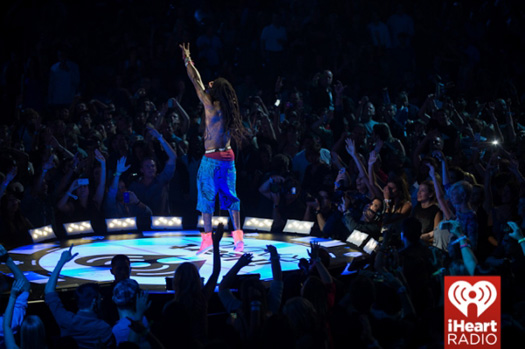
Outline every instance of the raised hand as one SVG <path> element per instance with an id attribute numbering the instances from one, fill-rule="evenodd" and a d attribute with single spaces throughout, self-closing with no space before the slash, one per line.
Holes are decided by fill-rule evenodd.
<path id="1" fill-rule="evenodd" d="M 253 254 L 249 253 L 244 253 L 239 259 L 237 262 L 241 268 L 245 266 L 249 265 L 253 258 Z"/>
<path id="2" fill-rule="evenodd" d="M 190 58 L 190 44 L 188 43 L 181 43 L 183 44 L 179 44 L 180 49 L 181 47 L 182 53 L 182 57 L 183 59 Z"/>
<path id="3" fill-rule="evenodd" d="M 355 142 L 353 139 L 349 138 L 348 137 L 345 141 L 346 145 L 346 151 L 347 151 L 349 155 L 354 156 L 356 153 Z"/>
<path id="4" fill-rule="evenodd" d="M 270 258 L 278 258 L 279 256 L 279 255 L 275 246 L 271 245 L 266 245 L 266 252 L 267 250 L 270 254 Z"/>
<path id="5" fill-rule="evenodd" d="M 75 258 L 78 254 L 78 252 L 74 254 L 72 254 L 72 249 L 74 245 L 75 244 L 72 244 L 69 249 L 62 252 L 60 259 L 61 262 L 65 264 Z"/>
<path id="6" fill-rule="evenodd" d="M 148 124 L 147 129 L 151 135 L 153 137 L 160 141 L 162 138 L 162 136 L 159 131 L 154 128 L 153 126 L 149 125 Z"/>
<path id="7" fill-rule="evenodd" d="M 126 165 L 127 156 L 124 156 L 117 160 L 116 171 L 116 173 L 121 174 L 128 170 L 129 169 L 131 165 Z"/>
<path id="8" fill-rule="evenodd" d="M 514 222 L 510 221 L 506 223 L 512 230 L 513 231 L 509 233 L 509 237 L 514 238 L 512 239 L 519 240 L 524 238 L 523 234 L 521 230 L 517 224 Z"/>
<path id="9" fill-rule="evenodd" d="M 319 257 L 320 246 L 319 242 L 314 241 L 309 243 L 311 248 L 308 252 L 309 255 L 311 260 L 314 261 L 318 259 Z"/>
<path id="10" fill-rule="evenodd" d="M 101 164 L 105 164 L 106 160 L 103 154 L 97 149 L 96 148 L 94 152 L 95 156 L 95 159 L 101 163 Z"/>
<path id="11" fill-rule="evenodd" d="M 428 166 L 429 170 L 429 175 L 434 181 L 435 179 L 435 169 L 433 165 L 430 163 L 428 162 L 424 163 Z"/>
<path id="12" fill-rule="evenodd" d="M 22 293 L 26 287 L 26 281 L 23 279 L 18 279 L 14 281 L 14 282 L 11 289 L 11 295 L 15 297 L 16 297 Z"/>
<path id="13" fill-rule="evenodd" d="M 42 168 L 43 171 L 47 171 L 53 168 L 54 168 L 54 156 L 52 155 L 50 155 L 47 160 L 43 163 Z"/>
<path id="14" fill-rule="evenodd" d="M 442 151 L 438 150 L 434 150 L 432 153 L 433 158 L 434 157 L 442 162 L 445 160 L 444 153 Z"/>
<path id="15" fill-rule="evenodd" d="M 212 240 L 215 245 L 218 246 L 223 236 L 224 232 L 224 225 L 223 223 L 219 223 L 216 230 L 212 232 Z"/>
<path id="16" fill-rule="evenodd" d="M 136 312 L 141 318 L 151 305 L 151 300 L 149 300 L 149 296 L 148 292 L 144 291 L 139 291 L 136 297 Z"/>

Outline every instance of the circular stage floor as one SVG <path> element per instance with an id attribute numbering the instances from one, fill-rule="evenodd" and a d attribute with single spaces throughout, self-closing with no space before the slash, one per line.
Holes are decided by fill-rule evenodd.
<path id="1" fill-rule="evenodd" d="M 104 236 L 86 236 L 65 240 L 46 242 L 21 247 L 8 251 L 33 286 L 39 285 L 43 288 L 63 251 L 74 243 L 73 252 L 79 254 L 65 265 L 60 275 L 57 289 L 75 288 L 79 285 L 88 282 L 109 283 L 114 280 L 110 270 L 110 260 L 117 254 L 125 254 L 130 258 L 132 267 L 131 277 L 137 281 L 143 289 L 154 291 L 166 291 L 166 278 L 172 278 L 178 265 L 185 262 L 192 262 L 198 267 L 201 277 L 206 281 L 212 271 L 212 251 L 199 255 L 195 255 L 200 246 L 200 231 L 185 230 L 172 232 L 155 231 L 127 234 L 116 234 Z M 316 241 L 329 252 L 331 259 L 330 266 L 344 266 L 354 258 L 358 257 L 362 254 L 342 241 L 324 239 L 302 235 L 256 233 L 245 232 L 245 253 L 253 253 L 253 261 L 241 270 L 240 275 L 258 274 L 261 280 L 270 281 L 272 277 L 269 254 L 266 250 L 267 245 L 275 245 L 281 257 L 281 265 L 283 272 L 297 270 L 300 258 L 309 258 L 310 242 Z M 241 255 L 233 252 L 233 240 L 229 232 L 225 232 L 220 244 L 221 258 L 221 272 L 219 282 L 228 270 L 233 266 Z M 5 274 L 10 275 L 9 271 L 3 264 L 0 269 Z"/>

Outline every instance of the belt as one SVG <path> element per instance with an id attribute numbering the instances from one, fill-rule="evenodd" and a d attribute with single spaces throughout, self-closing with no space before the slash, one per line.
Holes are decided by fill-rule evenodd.
<path id="1" fill-rule="evenodd" d="M 207 154 L 217 152 L 222 152 L 232 149 L 231 146 L 226 146 L 228 147 L 221 148 L 217 148 L 205 150 L 205 154 Z"/>

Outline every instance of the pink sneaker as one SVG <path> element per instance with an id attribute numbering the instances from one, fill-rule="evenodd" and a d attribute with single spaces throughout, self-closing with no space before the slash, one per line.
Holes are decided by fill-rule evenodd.
<path id="1" fill-rule="evenodd" d="M 199 255 L 206 252 L 212 248 L 213 246 L 212 235 L 211 231 L 210 233 L 201 233 L 201 244 L 200 248 L 197 253 L 197 255 Z"/>
<path id="2" fill-rule="evenodd" d="M 234 251 L 237 252 L 243 252 L 244 247 L 243 236 L 243 231 L 241 230 L 234 230 L 236 231 L 232 231 L 232 236 L 234 240 Z"/>

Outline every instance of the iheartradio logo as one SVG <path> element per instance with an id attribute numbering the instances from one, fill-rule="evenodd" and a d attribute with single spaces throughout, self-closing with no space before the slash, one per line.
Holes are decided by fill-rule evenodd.
<path id="1" fill-rule="evenodd" d="M 472 285 L 469 282 L 460 280 L 452 284 L 448 291 L 448 297 L 451 303 L 467 317 L 468 317 L 468 308 L 470 304 L 477 304 L 477 317 L 481 316 L 495 301 L 497 299 L 498 293 L 495 286 L 491 283 L 487 281 L 480 281 Z"/>
<path id="2" fill-rule="evenodd" d="M 445 348 L 462 348 L 466 347 L 479 348 L 501 348 L 500 338 L 501 308 L 500 290 L 501 280 L 499 276 L 474 277 L 468 276 L 445 276 Z"/>

